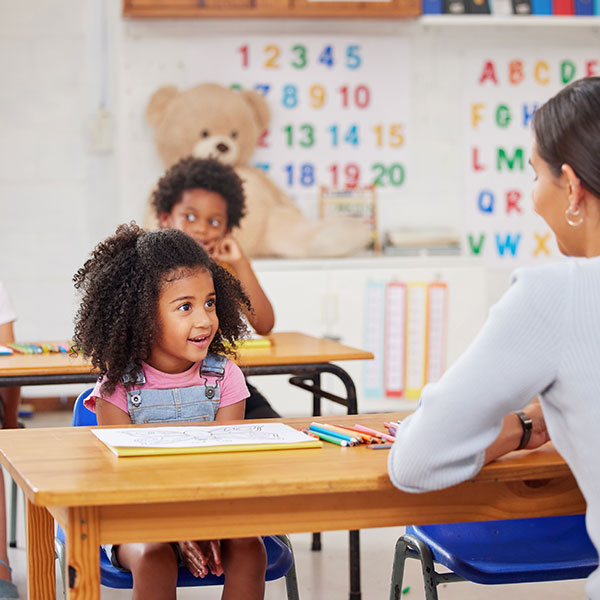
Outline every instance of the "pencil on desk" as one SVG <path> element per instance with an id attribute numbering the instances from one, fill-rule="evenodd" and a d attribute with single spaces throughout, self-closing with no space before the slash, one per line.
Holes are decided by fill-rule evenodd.
<path id="1" fill-rule="evenodd" d="M 377 443 L 381 439 L 376 437 L 366 434 L 352 427 L 346 426 L 335 426 L 348 431 L 352 435 L 360 436 L 365 442 L 370 443 Z"/>
<path id="2" fill-rule="evenodd" d="M 394 437 L 390 435 L 377 431 L 359 424 L 355 424 L 355 428 L 360 431 L 370 434 L 374 436 L 382 438 L 392 442 L 394 441 Z"/>
<path id="3" fill-rule="evenodd" d="M 388 422 L 384 422 L 384 426 L 388 429 L 388 432 L 390 435 L 395 437 L 397 429 L 397 424 L 390 423 Z"/>
<path id="4" fill-rule="evenodd" d="M 311 427 L 314 425 L 323 429 L 331 432 L 340 434 L 344 436 L 344 438 L 355 443 L 362 443 L 363 441 L 362 435 L 357 432 L 353 432 L 334 425 L 312 422 Z"/>
<path id="5" fill-rule="evenodd" d="M 337 438 L 332 435 L 328 435 L 317 431 L 313 431 L 314 434 L 322 440 L 325 441 L 336 444 L 340 446 L 349 446 L 350 442 L 347 441 L 340 438 Z"/>
<path id="6" fill-rule="evenodd" d="M 359 443 L 355 438 L 348 435 L 336 432 L 331 430 L 324 427 L 319 423 L 311 423 L 309 430 L 314 432 L 318 434 L 323 434 L 339 439 L 343 440 L 347 442 L 351 445 L 355 445 Z"/>

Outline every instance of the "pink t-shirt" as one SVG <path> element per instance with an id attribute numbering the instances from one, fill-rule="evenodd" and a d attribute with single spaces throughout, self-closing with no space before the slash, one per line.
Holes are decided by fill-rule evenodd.
<path id="1" fill-rule="evenodd" d="M 200 363 L 195 363 L 187 370 L 181 373 L 171 374 L 162 372 L 152 367 L 146 363 L 142 362 L 146 382 L 143 386 L 144 389 L 170 389 L 191 387 L 204 384 L 204 377 L 200 377 L 199 371 Z M 232 360 L 226 360 L 223 379 L 219 382 L 220 398 L 219 407 L 227 406 L 242 401 L 250 395 L 242 371 Z M 96 398 L 102 398 L 106 401 L 111 403 L 128 414 L 126 389 L 120 382 L 111 396 L 105 396 L 100 393 L 100 387 L 105 380 L 104 377 L 101 381 L 97 382 L 92 393 L 85 399 L 84 406 L 95 413 Z M 215 385 L 216 377 L 206 376 L 206 384 Z"/>

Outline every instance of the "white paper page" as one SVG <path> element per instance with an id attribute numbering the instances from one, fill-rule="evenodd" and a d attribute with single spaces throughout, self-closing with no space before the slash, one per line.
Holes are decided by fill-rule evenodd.
<path id="1" fill-rule="evenodd" d="M 255 424 L 245 424 L 214 426 L 159 427 L 104 429 L 91 429 L 92 433 L 107 445 L 115 447 L 164 448 L 180 448 L 222 446 L 234 445 L 283 444 L 307 442 L 314 442 L 314 438 L 303 433 L 283 423 L 257 423 Z"/>

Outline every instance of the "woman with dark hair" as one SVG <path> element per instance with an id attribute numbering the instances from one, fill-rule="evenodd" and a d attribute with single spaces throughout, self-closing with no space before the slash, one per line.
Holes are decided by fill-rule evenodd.
<path id="1" fill-rule="evenodd" d="M 534 209 L 552 229 L 562 254 L 581 259 L 515 271 L 509 290 L 490 312 L 489 318 L 470 347 L 437 383 L 425 386 L 418 409 L 400 426 L 388 460 L 389 476 L 396 487 L 409 492 L 423 492 L 448 487 L 474 477 L 484 464 L 515 449 L 536 448 L 551 438 L 569 465 L 587 502 L 586 526 L 596 548 L 600 548 L 600 290 L 600 77 L 592 77 L 571 83 L 537 110 L 533 122 L 534 137 L 530 162 L 536 174 L 533 196 Z M 590 599 L 600 600 L 600 572 L 596 570 L 587 581 L 586 592 Z"/>

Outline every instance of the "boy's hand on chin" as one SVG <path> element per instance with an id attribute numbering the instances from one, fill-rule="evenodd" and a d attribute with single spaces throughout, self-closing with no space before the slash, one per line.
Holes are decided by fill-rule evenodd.
<path id="1" fill-rule="evenodd" d="M 231 264 L 234 264 L 244 258 L 244 255 L 237 241 L 232 236 L 228 235 L 221 240 L 218 244 L 216 244 L 211 254 L 215 260 Z"/>

